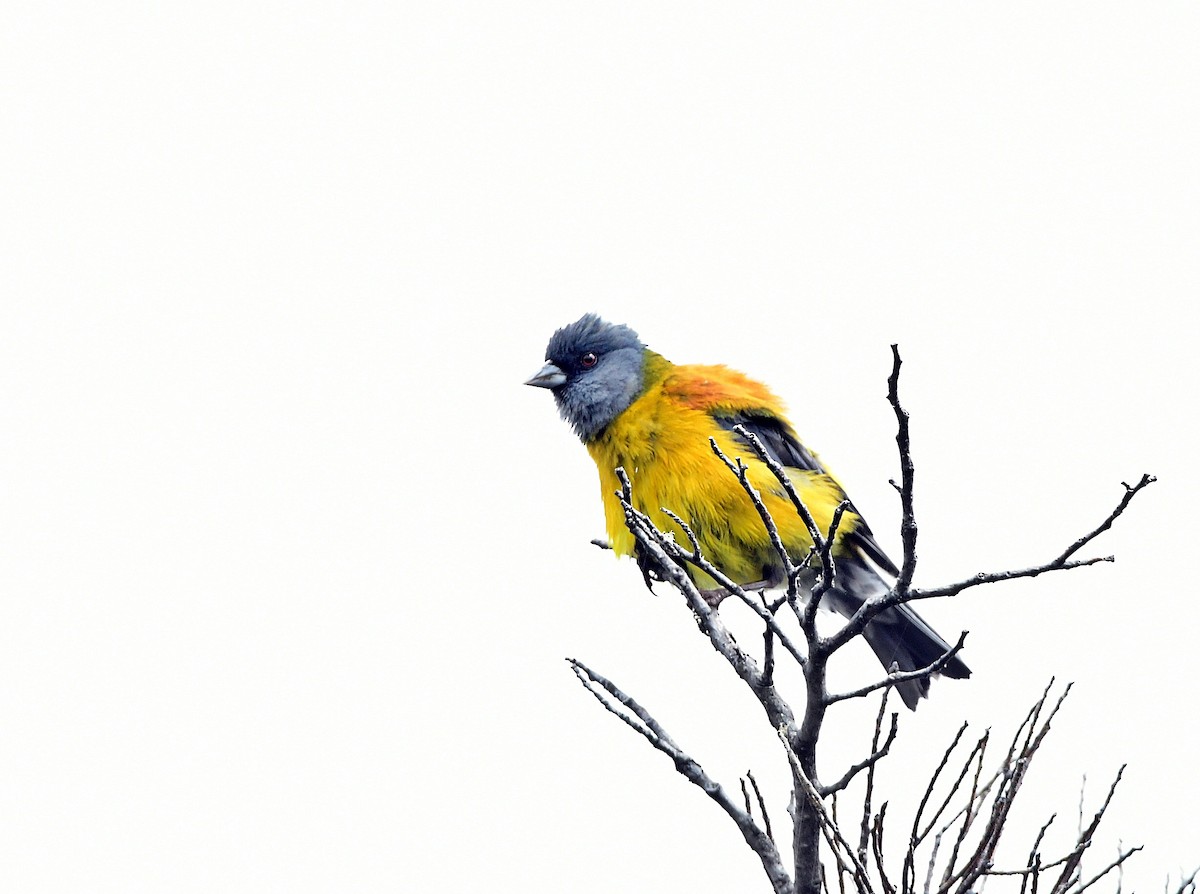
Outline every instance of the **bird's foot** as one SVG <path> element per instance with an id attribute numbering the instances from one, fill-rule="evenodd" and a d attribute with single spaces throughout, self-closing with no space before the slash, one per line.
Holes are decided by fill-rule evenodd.
<path id="1" fill-rule="evenodd" d="M 725 598 L 731 595 L 731 590 L 723 588 L 705 589 L 698 590 L 704 600 L 711 608 L 716 609 Z M 773 585 L 770 581 L 763 580 L 741 585 L 741 589 L 746 592 L 752 592 L 766 589 Z"/>

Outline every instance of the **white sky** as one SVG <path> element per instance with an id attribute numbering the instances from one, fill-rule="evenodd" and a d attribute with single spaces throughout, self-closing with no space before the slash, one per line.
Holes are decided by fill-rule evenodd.
<path id="1" fill-rule="evenodd" d="M 922 584 L 1048 559 L 1099 521 L 1144 470 L 1161 478 L 1096 547 L 1118 563 L 977 592 L 921 610 L 947 638 L 968 628 L 969 683 L 943 682 L 905 728 L 887 773 L 897 812 L 962 718 L 1006 734 L 1052 674 L 1078 685 L 1029 780 L 1015 865 L 1045 815 L 1073 829 L 1081 774 L 1088 774 L 1089 814 L 1118 765 L 1130 762 L 1102 844 L 1144 843 L 1125 885 L 1157 892 L 1167 874 L 1200 864 L 1195 757 L 1200 683 L 1193 570 L 1197 469 L 1195 301 L 1200 289 L 1200 12 L 1190 3 L 823 4 L 22 3 L 7 10 L 0 45 L 5 134 L 0 169 L 0 470 L 0 889 L 22 891 L 763 891 L 762 871 L 728 819 L 580 689 L 562 659 L 578 656 L 635 694 L 725 784 L 750 767 L 770 785 L 784 773 L 770 730 L 671 594 L 648 596 L 636 570 L 587 544 L 603 530 L 594 469 L 545 394 L 519 384 L 540 366 L 549 333 L 589 309 L 630 325 L 668 358 L 731 364 L 768 382 L 789 402 L 796 427 L 838 473 L 888 549 L 898 556 L 893 422 L 884 398 L 890 342 L 901 343 L 917 464 Z M 824 763 L 831 778 L 863 752 L 861 711 L 831 727 Z M 849 684 L 874 667 L 864 646 L 834 670 Z M 771 807 L 783 827 L 783 792 L 773 787 Z"/>

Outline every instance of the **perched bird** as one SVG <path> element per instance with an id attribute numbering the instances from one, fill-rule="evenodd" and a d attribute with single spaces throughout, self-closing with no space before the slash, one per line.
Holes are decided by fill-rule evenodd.
<path id="1" fill-rule="evenodd" d="M 710 449 L 712 437 L 727 457 L 741 456 L 749 467 L 749 477 L 773 518 L 790 556 L 807 556 L 813 540 L 778 480 L 733 427 L 740 426 L 758 437 L 770 455 L 782 465 L 820 530 L 828 531 L 837 506 L 846 498 L 844 490 L 794 432 L 777 397 L 767 387 L 724 365 L 676 365 L 644 346 L 634 330 L 588 314 L 555 332 L 547 346 L 545 366 L 525 384 L 550 389 L 560 411 L 587 448 L 598 467 L 609 542 L 618 556 L 635 554 L 635 539 L 626 527 L 615 469 L 622 466 L 630 477 L 634 505 L 664 531 L 673 532 L 680 543 L 687 543 L 682 530 L 661 509 L 671 509 L 690 526 L 705 556 L 739 585 L 776 585 L 784 583 L 784 569 L 753 504 L 739 482 Z M 881 572 L 893 577 L 899 572 L 877 543 L 865 521 L 850 506 L 841 519 L 832 553 L 835 565 L 835 586 L 824 595 L 822 604 L 849 618 L 864 601 L 890 589 Z M 926 667 L 950 649 L 947 643 L 906 604 L 885 609 L 868 624 L 863 635 L 886 669 L 895 663 L 902 672 Z M 896 686 L 909 709 L 929 692 L 929 677 Z M 944 676 L 968 678 L 970 670 L 956 655 L 940 671 Z M 698 587 L 716 588 L 717 583 L 698 569 L 688 569 Z"/>

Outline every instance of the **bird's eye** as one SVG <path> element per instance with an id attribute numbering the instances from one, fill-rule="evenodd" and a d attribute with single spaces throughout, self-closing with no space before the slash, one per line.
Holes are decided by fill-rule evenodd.
<path id="1" fill-rule="evenodd" d="M 580 359 L 580 364 L 584 369 L 589 369 L 595 366 L 598 361 L 598 355 L 594 352 L 586 352 Z"/>

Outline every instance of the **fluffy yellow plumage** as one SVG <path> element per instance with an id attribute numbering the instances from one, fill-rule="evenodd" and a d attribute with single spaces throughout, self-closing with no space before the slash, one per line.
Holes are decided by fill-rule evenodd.
<path id="1" fill-rule="evenodd" d="M 622 466 L 631 478 L 634 504 L 662 530 L 673 532 L 681 544 L 687 542 L 681 529 L 661 509 L 668 508 L 684 519 L 696 534 L 705 556 L 737 583 L 748 584 L 764 580 L 764 570 L 777 560 L 757 511 L 740 484 L 708 446 L 712 437 L 727 457 L 741 456 L 749 464 L 749 479 L 759 493 L 791 555 L 805 556 L 812 543 L 807 528 L 773 473 L 732 432 L 714 421 L 718 418 L 736 419 L 743 415 L 783 419 L 782 403 L 764 386 L 725 366 L 677 366 L 649 351 L 644 366 L 645 386 L 641 395 L 586 447 L 598 467 L 609 542 L 619 555 L 632 555 L 635 544 L 616 493 L 621 489 L 614 470 Z M 788 474 L 821 531 L 829 530 L 835 509 L 846 496 L 829 474 L 789 467 Z M 853 531 L 860 522 L 854 512 L 846 512 L 838 528 L 843 532 Z M 708 589 L 717 585 L 696 571 L 697 584 Z M 785 421 L 785 432 L 796 437 Z"/>

